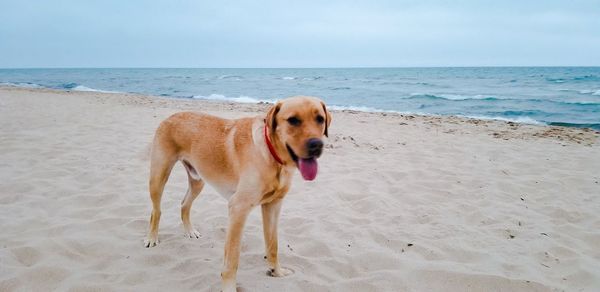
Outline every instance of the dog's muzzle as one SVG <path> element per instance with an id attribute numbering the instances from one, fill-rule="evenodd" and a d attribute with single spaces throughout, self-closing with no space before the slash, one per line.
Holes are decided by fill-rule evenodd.
<path id="1" fill-rule="evenodd" d="M 309 157 L 319 157 L 322 153 L 324 143 L 323 143 L 321 139 L 315 138 L 310 138 L 306 143 L 307 153 Z"/>

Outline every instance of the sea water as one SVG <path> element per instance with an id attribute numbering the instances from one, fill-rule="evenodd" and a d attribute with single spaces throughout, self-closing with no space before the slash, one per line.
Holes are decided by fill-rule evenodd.
<path id="1" fill-rule="evenodd" d="M 600 67 L 461 67 L 457 68 L 349 68 L 303 69 L 127 69 L 120 68 L 92 69 L 0 69 L 0 85 L 48 88 L 64 90 L 123 92 L 139 93 L 178 98 L 191 98 L 251 103 L 270 102 L 293 95 L 309 95 L 321 97 L 332 109 L 348 109 L 364 111 L 385 111 L 420 114 L 454 115 L 488 119 L 509 120 L 519 122 L 594 128 L 600 131 Z"/>

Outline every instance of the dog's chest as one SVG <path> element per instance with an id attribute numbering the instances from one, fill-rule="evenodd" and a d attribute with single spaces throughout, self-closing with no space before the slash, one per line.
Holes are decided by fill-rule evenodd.
<path id="1" fill-rule="evenodd" d="M 263 195 L 261 199 L 260 204 L 268 203 L 274 200 L 283 198 L 287 193 L 290 187 L 292 174 L 289 170 L 283 169 L 278 175 L 276 179 L 270 184 L 266 191 Z"/>

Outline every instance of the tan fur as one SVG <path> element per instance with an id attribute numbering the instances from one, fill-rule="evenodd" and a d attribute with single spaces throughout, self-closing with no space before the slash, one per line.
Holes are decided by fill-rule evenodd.
<path id="1" fill-rule="evenodd" d="M 182 202 L 181 216 L 186 234 L 190 237 L 199 237 L 199 233 L 193 227 L 190 221 L 190 209 L 194 200 L 198 196 L 206 181 L 228 200 L 229 224 L 226 237 L 222 277 L 223 291 L 236 291 L 236 275 L 239 259 L 242 234 L 246 218 L 253 207 L 261 205 L 262 210 L 266 255 L 270 268 L 270 275 L 278 277 L 288 275 L 291 271 L 280 266 L 277 257 L 277 224 L 283 198 L 289 189 L 292 175 L 297 167 L 286 147 L 287 144 L 296 155 L 302 158 L 307 157 L 307 141 L 312 138 L 321 139 L 327 132 L 331 117 L 323 102 L 313 97 L 294 97 L 283 100 L 272 106 L 266 116 L 229 120 L 199 113 L 185 112 L 175 114 L 162 122 L 156 132 L 151 153 L 151 164 L 149 189 L 153 207 L 151 215 L 149 232 L 145 242 L 146 247 L 155 246 L 158 242 L 158 227 L 161 213 L 160 204 L 164 186 L 175 163 L 180 160 L 187 170 L 189 183 L 188 190 Z M 284 164 L 279 164 L 271 155 L 266 144 L 263 131 L 267 125 L 269 136 L 276 151 Z M 287 121 L 291 117 L 296 117 L 303 122 L 295 127 Z M 325 122 L 318 122 L 318 115 Z"/>

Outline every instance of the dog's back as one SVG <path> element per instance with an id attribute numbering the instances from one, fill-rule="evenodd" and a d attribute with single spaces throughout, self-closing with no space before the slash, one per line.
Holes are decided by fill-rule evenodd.
<path id="1" fill-rule="evenodd" d="M 190 149 L 193 143 L 219 145 L 224 143 L 224 139 L 230 130 L 233 123 L 233 121 L 206 114 L 193 112 L 180 112 L 170 116 L 162 122 L 156 130 L 153 149 L 160 147 L 169 147 L 178 152 L 184 149 Z"/>

